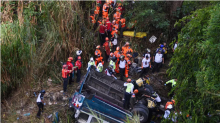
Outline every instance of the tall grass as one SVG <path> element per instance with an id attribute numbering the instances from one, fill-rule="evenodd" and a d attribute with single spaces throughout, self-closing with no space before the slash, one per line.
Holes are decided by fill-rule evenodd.
<path id="1" fill-rule="evenodd" d="M 74 57 L 77 49 L 83 49 L 83 61 L 88 61 L 89 57 L 93 54 L 93 46 L 98 42 L 94 40 L 94 33 L 87 27 L 91 27 L 85 24 L 89 20 L 85 14 L 81 7 L 77 1 L 56 1 L 27 2 L 17 1 L 19 3 L 13 2 L 13 8 L 18 14 L 13 14 L 14 12 L 9 9 L 12 5 L 7 3 L 7 4 L 3 2 L 3 13 L 10 13 L 11 16 L 6 18 L 0 18 L 3 20 L 1 26 L 1 52 L 2 56 L 1 63 L 2 68 L 1 74 L 2 76 L 1 81 L 2 85 L 1 88 L 2 96 L 4 97 L 13 90 L 17 87 L 22 87 L 20 86 L 25 83 L 36 85 L 37 82 L 42 89 L 42 81 L 46 78 L 50 76 L 55 80 L 60 81 L 61 75 L 61 65 L 60 61 L 65 62 L 69 56 Z M 13 18 L 13 21 L 10 19 Z"/>

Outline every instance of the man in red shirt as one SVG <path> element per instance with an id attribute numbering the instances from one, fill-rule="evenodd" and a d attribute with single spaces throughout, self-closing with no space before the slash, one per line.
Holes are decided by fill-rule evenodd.
<path id="1" fill-rule="evenodd" d="M 105 48 L 106 62 L 108 62 L 108 60 L 110 53 L 109 41 L 108 37 L 106 37 L 105 42 L 103 45 L 104 49 Z"/>
<path id="2" fill-rule="evenodd" d="M 73 66 L 72 62 L 73 58 L 71 57 L 69 57 L 67 63 L 66 63 L 68 67 L 68 70 L 73 70 Z M 73 75 L 72 71 L 70 74 L 69 72 L 69 85 L 71 85 L 72 79 L 72 73 Z"/>
<path id="3" fill-rule="evenodd" d="M 81 72 L 82 63 L 81 62 L 81 56 L 79 56 L 77 61 L 75 63 L 75 67 L 77 67 L 77 71 L 76 69 L 77 73 L 77 82 L 80 82 Z"/>
<path id="4" fill-rule="evenodd" d="M 100 28 L 99 29 L 100 37 L 99 35 L 100 39 L 100 43 L 102 46 L 105 41 L 105 33 L 107 33 L 107 28 L 104 24 L 104 20 L 103 19 L 102 24 L 99 25 Z"/>
<path id="5" fill-rule="evenodd" d="M 63 83 L 63 87 L 64 95 L 67 89 L 68 78 L 68 74 L 72 72 L 74 70 L 68 70 L 68 66 L 67 65 L 63 65 L 62 73 L 62 77 L 64 82 Z"/>
<path id="6" fill-rule="evenodd" d="M 110 39 L 111 38 L 112 24 L 109 20 L 109 17 L 107 17 L 107 23 L 106 21 L 107 30 L 108 38 Z"/>

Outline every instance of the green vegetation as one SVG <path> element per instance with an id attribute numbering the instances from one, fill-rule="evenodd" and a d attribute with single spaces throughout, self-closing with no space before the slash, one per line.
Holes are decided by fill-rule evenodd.
<path id="1" fill-rule="evenodd" d="M 206 123 L 208 122 L 213 123 L 219 121 L 220 98 L 220 87 L 219 83 L 220 77 L 220 70 L 219 72 L 220 64 L 220 47 L 219 49 L 220 44 L 219 40 L 220 32 L 220 3 L 216 2 L 211 6 L 197 10 L 191 15 L 185 17 L 178 22 L 175 26 L 180 26 L 184 23 L 184 26 L 178 36 L 179 48 L 175 52 L 171 62 L 172 67 L 170 68 L 168 72 L 171 78 L 178 78 L 177 86 L 172 90 L 175 91 L 176 106 L 176 110 L 182 111 L 182 115 L 178 117 L 179 122 Z M 188 113 L 193 118 L 185 118 Z M 207 116 L 211 113 L 211 117 Z"/>

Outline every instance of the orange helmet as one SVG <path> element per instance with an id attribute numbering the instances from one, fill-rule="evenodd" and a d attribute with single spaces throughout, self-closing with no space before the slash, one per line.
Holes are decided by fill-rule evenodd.
<path id="1" fill-rule="evenodd" d="M 113 53 L 111 51 L 110 56 L 113 57 Z"/>
<path id="2" fill-rule="evenodd" d="M 113 20 L 113 24 L 115 24 L 115 22 L 117 21 Z"/>
<path id="3" fill-rule="evenodd" d="M 119 45 L 116 49 L 118 52 L 120 49 Z"/>
<path id="4" fill-rule="evenodd" d="M 131 82 L 131 79 L 129 78 L 128 77 L 127 82 Z"/>
<path id="5" fill-rule="evenodd" d="M 78 56 L 78 60 L 81 60 L 81 56 Z"/>
<path id="6" fill-rule="evenodd" d="M 100 45 L 99 45 L 95 48 L 99 49 L 100 47 Z"/>
<path id="7" fill-rule="evenodd" d="M 134 92 L 136 95 L 138 93 L 138 89 L 135 89 Z"/>
<path id="8" fill-rule="evenodd" d="M 175 100 L 172 100 L 173 104 L 175 104 Z"/>
<path id="9" fill-rule="evenodd" d="M 110 38 L 106 37 L 105 40 L 108 41 L 109 39 Z"/>

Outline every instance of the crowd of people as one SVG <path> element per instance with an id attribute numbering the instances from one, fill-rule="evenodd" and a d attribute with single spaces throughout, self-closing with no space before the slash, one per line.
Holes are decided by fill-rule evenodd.
<path id="1" fill-rule="evenodd" d="M 104 64 L 108 66 L 104 71 L 105 75 L 111 76 L 117 79 L 116 75 L 119 74 L 120 76 L 120 80 L 124 81 L 124 78 L 128 78 L 124 84 L 125 88 L 124 97 L 124 109 L 131 109 L 134 101 L 135 102 L 143 96 L 155 100 L 158 106 L 160 106 L 161 100 L 159 96 L 150 85 L 150 78 L 148 73 L 152 68 L 152 73 L 159 72 L 162 66 L 167 58 L 167 53 L 168 47 L 166 43 L 160 44 L 158 48 L 157 48 L 152 58 L 151 54 L 150 49 L 146 49 L 141 62 L 141 69 L 140 78 L 136 80 L 132 80 L 129 75 L 129 69 L 134 61 L 133 54 L 134 52 L 128 41 L 121 47 L 118 46 L 118 33 L 120 30 L 120 38 L 123 38 L 123 31 L 126 27 L 125 20 L 122 15 L 123 8 L 121 3 L 117 4 L 116 1 L 107 1 L 102 5 L 102 1 L 97 1 L 97 5 L 93 15 L 91 15 L 91 21 L 95 26 L 99 27 L 99 31 L 100 45 L 97 45 L 94 53 L 94 57 L 91 57 L 88 63 L 87 70 L 88 70 L 90 66 L 94 66 L 98 72 L 103 72 Z M 73 80 L 74 72 L 77 78 L 76 82 L 80 82 L 81 76 L 81 70 L 82 66 L 81 57 L 82 51 L 77 49 L 75 60 L 73 60 L 73 57 L 69 57 L 67 61 L 63 66 L 62 70 L 63 86 L 63 90 L 64 96 L 67 91 L 67 84 L 71 85 Z M 167 102 L 165 109 L 165 113 L 164 118 L 167 118 L 174 106 L 175 101 L 173 99 L 171 102 Z M 46 91 L 42 91 L 39 95 L 37 100 L 37 104 L 39 108 L 38 117 L 40 116 L 40 112 L 43 108 L 43 95 Z M 109 8 L 116 9 L 116 12 L 113 16 L 112 22 L 110 21 L 109 16 Z M 165 85 L 171 83 L 173 88 L 178 80 L 174 79 L 169 81 Z M 173 48 L 173 52 L 178 47 L 178 42 L 176 42 Z M 102 19 L 98 20 L 100 10 L 102 10 Z M 104 53 L 100 52 L 102 47 L 104 49 Z M 106 56 L 103 58 L 104 54 Z"/>

